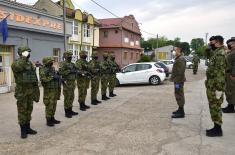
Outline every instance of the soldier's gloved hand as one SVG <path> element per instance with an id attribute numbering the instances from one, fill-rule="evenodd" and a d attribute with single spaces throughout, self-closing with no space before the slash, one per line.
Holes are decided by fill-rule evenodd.
<path id="1" fill-rule="evenodd" d="M 217 91 L 216 89 L 215 95 L 216 93 L 216 98 L 219 99 L 222 97 L 223 93 L 222 91 Z"/>

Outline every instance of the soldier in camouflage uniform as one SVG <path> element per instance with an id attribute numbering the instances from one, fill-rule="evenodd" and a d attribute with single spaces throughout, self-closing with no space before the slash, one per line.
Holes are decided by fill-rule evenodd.
<path id="1" fill-rule="evenodd" d="M 46 57 L 44 58 L 43 59 L 43 67 L 40 68 L 40 78 L 44 91 L 43 101 L 45 105 L 45 113 L 47 122 L 47 126 L 51 127 L 55 125 L 56 124 L 60 124 L 60 121 L 56 120 L 54 116 L 56 111 L 57 101 L 60 97 L 60 93 L 61 88 L 60 83 L 60 77 L 53 66 L 53 61 L 54 61 L 52 57 Z"/>
<path id="2" fill-rule="evenodd" d="M 93 78 L 91 80 L 91 103 L 92 105 L 96 105 L 101 103 L 102 102 L 97 100 L 97 95 L 99 90 L 100 76 L 101 75 L 100 72 L 101 71 L 100 62 L 98 62 L 98 53 L 94 51 L 92 54 L 92 59 L 89 63 L 89 67 Z"/>
<path id="3" fill-rule="evenodd" d="M 200 58 L 196 55 L 198 54 L 194 54 L 192 61 L 193 63 L 193 73 L 194 75 L 197 74 L 198 68 L 199 62 L 200 64 Z"/>
<path id="4" fill-rule="evenodd" d="M 175 83 L 174 84 L 175 96 L 178 106 L 178 110 L 174 111 L 172 117 L 173 118 L 184 118 L 185 116 L 184 107 L 185 103 L 184 88 L 184 83 L 186 80 L 185 74 L 186 66 L 186 61 L 182 54 L 182 50 L 180 46 L 178 47 L 176 47 L 176 56 L 172 71 L 172 75 L 170 80 Z"/>
<path id="5" fill-rule="evenodd" d="M 225 51 L 223 45 L 223 40 L 224 40 L 222 36 L 215 36 L 214 38 L 215 42 L 214 46 L 216 50 L 215 50 L 213 55 L 210 59 L 210 60 L 207 71 L 206 70 L 207 80 L 206 79 L 205 84 L 207 91 L 207 96 L 209 103 L 209 107 L 212 120 L 214 123 L 214 128 L 210 129 L 211 130 L 206 130 L 206 135 L 210 137 L 222 136 L 223 135 L 221 126 L 222 124 L 222 118 L 221 105 L 223 102 L 223 97 L 225 89 L 225 70 L 226 66 Z"/>
<path id="6" fill-rule="evenodd" d="M 103 61 L 101 63 L 101 74 L 102 72 L 101 81 L 101 90 L 102 100 L 106 100 L 105 101 L 109 99 L 111 99 L 106 96 L 107 86 L 108 88 L 109 76 L 110 72 L 109 67 L 110 67 L 110 63 L 108 59 L 108 53 L 104 53 L 103 56 Z"/>
<path id="7" fill-rule="evenodd" d="M 78 76 L 77 77 L 77 82 L 79 97 L 80 110 L 83 111 L 85 111 L 90 108 L 90 107 L 85 104 L 85 102 L 87 94 L 87 90 L 89 87 L 89 83 L 91 76 L 89 66 L 89 64 L 86 59 L 87 59 L 87 55 L 85 51 L 82 51 L 78 54 L 80 55 L 80 59 L 76 61 L 76 68 L 82 73 Z"/>
<path id="8" fill-rule="evenodd" d="M 113 54 L 111 54 L 109 58 L 111 70 L 110 78 L 108 86 L 109 88 L 109 97 L 113 97 L 118 96 L 112 92 L 114 92 L 114 89 L 116 85 L 116 74 L 119 70 L 119 67 L 115 60 L 115 55 Z"/>
<path id="9" fill-rule="evenodd" d="M 38 133 L 34 130 L 30 128 L 31 115 L 33 110 L 33 101 L 38 102 L 39 102 L 40 93 L 38 85 L 38 80 L 36 74 L 36 70 L 31 61 L 29 61 L 30 55 L 31 50 L 27 47 L 20 47 L 18 50 L 18 55 L 21 57 L 15 61 L 11 66 L 14 74 L 16 84 L 15 91 L 15 97 L 17 101 L 18 118 L 19 124 L 21 128 L 21 138 L 27 138 L 27 134 L 31 134 L 34 135 Z"/>
<path id="10" fill-rule="evenodd" d="M 228 53 L 227 54 L 226 60 L 227 64 L 226 73 L 226 87 L 225 91 L 226 99 L 228 103 L 227 107 L 226 108 L 222 108 L 222 111 L 225 113 L 235 113 L 234 107 L 235 105 L 235 38 L 233 39 L 229 39 L 227 42 L 228 49 L 231 51 Z"/>
<path id="11" fill-rule="evenodd" d="M 216 48 L 215 47 L 215 36 L 213 36 L 208 40 L 210 41 L 207 48 L 205 50 L 205 55 L 207 64 L 208 66 L 208 61 L 210 61 L 210 60 L 213 55 Z"/>
<path id="12" fill-rule="evenodd" d="M 74 63 L 72 63 L 72 57 L 73 53 L 71 52 L 64 52 L 63 58 L 64 56 L 65 61 L 63 61 L 60 65 L 59 72 L 61 76 L 62 74 L 63 83 L 63 87 L 64 103 L 65 117 L 70 118 L 75 115 L 78 115 L 78 113 L 73 111 L 72 108 L 73 108 L 74 96 L 75 98 L 74 94 L 76 83 L 76 77 L 78 72 L 76 68 Z"/>

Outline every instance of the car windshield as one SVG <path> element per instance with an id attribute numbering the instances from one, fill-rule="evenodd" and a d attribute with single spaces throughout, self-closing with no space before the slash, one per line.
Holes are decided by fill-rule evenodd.
<path id="1" fill-rule="evenodd" d="M 163 64 L 164 63 L 159 62 L 155 64 L 156 67 L 161 66 L 159 67 L 165 68 L 167 67 Z"/>

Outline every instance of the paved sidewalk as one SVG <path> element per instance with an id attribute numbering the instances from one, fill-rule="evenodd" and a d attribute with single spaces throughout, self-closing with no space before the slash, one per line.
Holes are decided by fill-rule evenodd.
<path id="1" fill-rule="evenodd" d="M 43 103 L 35 104 L 33 115 L 32 125 L 39 133 L 35 136 L 31 136 L 26 140 L 19 139 L 19 128 L 17 124 L 16 106 L 12 93 L 8 94 L 0 95 L 0 107 L 1 111 L 0 118 L 0 155 L 28 154 L 49 155 L 59 154 L 84 155 L 175 155 L 235 155 L 235 114 L 223 114 L 224 126 L 224 136 L 220 138 L 209 138 L 205 136 L 205 132 L 206 128 L 211 128 L 213 125 L 210 119 L 204 85 L 205 70 L 202 68 L 199 74 L 193 77 L 192 71 L 187 71 L 187 82 L 185 86 L 186 105 L 185 109 L 186 113 L 186 119 L 172 120 L 170 117 L 172 111 L 176 109 L 176 105 L 173 93 L 172 84 L 166 81 L 164 85 L 156 86 L 127 86 L 117 88 L 116 92 L 118 96 L 111 100 L 103 103 L 86 112 L 79 112 L 79 116 L 71 119 L 64 118 L 63 105 L 61 100 L 58 104 L 58 108 L 55 117 L 62 121 L 61 125 L 49 129 L 45 124 L 44 111 L 44 107 Z M 77 102 L 75 105 L 75 111 L 79 111 Z M 88 99 L 87 103 L 91 102 Z"/>

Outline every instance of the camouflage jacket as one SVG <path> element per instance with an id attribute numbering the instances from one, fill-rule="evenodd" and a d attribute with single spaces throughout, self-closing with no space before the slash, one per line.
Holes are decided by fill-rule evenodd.
<path id="1" fill-rule="evenodd" d="M 81 72 L 80 76 L 77 76 L 79 77 L 77 78 L 82 77 L 90 78 L 91 76 L 89 65 L 89 64 L 86 60 L 80 59 L 78 60 L 77 60 L 76 64 L 75 64 L 77 69 Z"/>
<path id="2" fill-rule="evenodd" d="M 192 62 L 194 63 L 192 64 L 196 64 L 200 63 L 200 58 L 197 56 L 193 56 Z"/>
<path id="3" fill-rule="evenodd" d="M 176 83 L 182 83 L 186 81 L 185 73 L 186 67 L 186 61 L 184 57 L 182 56 L 178 56 L 178 58 L 177 56 L 173 65 L 171 80 Z"/>
<path id="4" fill-rule="evenodd" d="M 214 51 L 212 49 L 208 48 L 206 49 L 205 50 L 205 57 L 210 60 L 214 53 Z"/>
<path id="5" fill-rule="evenodd" d="M 77 74 L 77 70 L 75 64 L 71 62 L 63 61 L 65 62 L 61 62 L 60 65 L 59 72 L 62 77 L 63 80 L 68 81 L 75 81 L 76 79 Z"/>
<path id="6" fill-rule="evenodd" d="M 120 69 L 119 70 L 119 65 L 114 61 L 116 60 L 112 61 L 114 60 L 110 60 L 110 70 L 111 74 L 116 74 Z"/>
<path id="7" fill-rule="evenodd" d="M 55 70 L 54 67 L 49 67 L 43 66 L 42 68 L 41 66 L 39 73 L 40 71 L 40 79 L 43 87 L 47 89 L 59 89 L 61 84 L 60 81 L 60 79 Z"/>
<path id="8" fill-rule="evenodd" d="M 224 91 L 225 87 L 225 73 L 226 63 L 225 52 L 224 47 L 217 48 L 214 52 L 213 56 L 212 56 L 208 65 L 208 68 L 206 72 L 207 78 L 207 87 L 213 87 L 217 90 L 220 91 Z"/>
<path id="9" fill-rule="evenodd" d="M 232 50 L 232 51 L 228 53 L 226 59 L 227 65 L 226 70 L 227 74 L 229 74 L 234 77 L 235 77 L 235 49 Z"/>
<path id="10" fill-rule="evenodd" d="M 89 66 L 91 74 L 95 76 L 99 76 L 101 73 L 100 74 L 101 69 L 100 62 L 99 62 L 96 60 L 92 60 L 89 62 Z"/>

